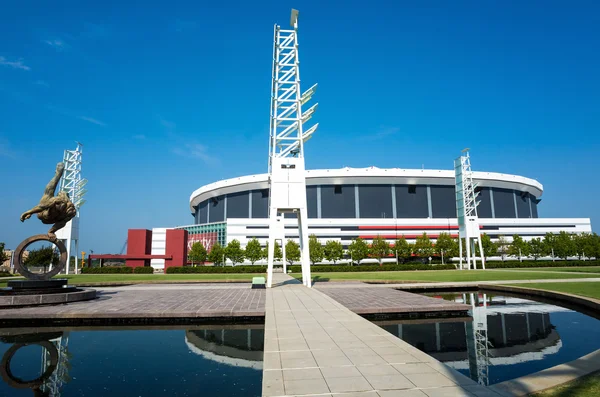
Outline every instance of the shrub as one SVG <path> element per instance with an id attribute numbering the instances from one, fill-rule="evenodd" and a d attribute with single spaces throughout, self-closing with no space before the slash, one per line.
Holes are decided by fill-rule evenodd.
<path id="1" fill-rule="evenodd" d="M 133 273 L 136 274 L 153 274 L 154 272 L 154 268 L 150 266 L 145 266 L 143 267 L 137 267 L 133 268 Z"/>
<path id="2" fill-rule="evenodd" d="M 385 271 L 402 271 L 425 270 L 446 270 L 455 269 L 455 265 L 431 265 L 414 263 L 416 264 L 388 265 L 361 265 L 357 266 L 339 265 L 317 265 L 311 266 L 311 272 L 362 272 Z M 288 267 L 292 272 L 299 273 L 301 272 L 301 266 L 296 265 Z"/>
<path id="3" fill-rule="evenodd" d="M 85 267 L 81 269 L 81 274 L 133 274 L 133 268 L 125 266 L 110 266 L 108 267 Z"/>
<path id="4" fill-rule="evenodd" d="M 486 262 L 486 268 L 492 269 L 505 268 L 523 268 L 546 267 L 567 267 L 600 266 L 600 261 L 596 260 L 582 261 L 577 260 L 571 261 L 566 261 L 558 260 L 554 262 L 545 260 L 540 262 L 540 260 L 536 261 L 529 260 L 520 262 L 515 260 L 516 261 L 507 261 L 503 262 L 499 261 L 490 261 Z"/>
<path id="5" fill-rule="evenodd" d="M 259 266 L 255 265 L 253 266 L 236 266 L 232 267 L 226 266 L 227 267 L 215 266 L 205 266 L 193 267 L 189 266 L 179 267 L 171 267 L 167 268 L 167 274 L 195 274 L 218 273 L 266 273 L 267 269 L 267 266 Z"/>

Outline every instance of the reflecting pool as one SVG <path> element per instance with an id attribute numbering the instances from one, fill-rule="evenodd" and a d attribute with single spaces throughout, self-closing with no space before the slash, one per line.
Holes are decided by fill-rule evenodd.
<path id="1" fill-rule="evenodd" d="M 442 299 L 451 300 L 471 305 L 472 319 L 428 320 L 406 320 L 375 322 L 381 327 L 454 369 L 484 385 L 494 384 L 529 374 L 579 358 L 600 348 L 600 321 L 594 318 L 560 306 L 514 297 L 478 293 L 445 293 L 441 295 L 429 295 Z"/>
<path id="2" fill-rule="evenodd" d="M 210 395 L 227 396 L 257 396 L 261 395 L 264 330 L 263 326 L 247 326 L 227 328 L 220 327 L 176 329 L 100 329 L 90 330 L 62 329 L 19 330 L 0 330 L 0 355 L 2 359 L 0 367 L 0 396 L 158 396 L 206 396 Z"/>

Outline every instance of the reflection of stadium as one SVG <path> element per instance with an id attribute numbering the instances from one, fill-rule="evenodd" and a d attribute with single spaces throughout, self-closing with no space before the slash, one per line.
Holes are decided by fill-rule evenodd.
<path id="1" fill-rule="evenodd" d="M 228 365 L 242 367 L 257 369 L 262 369 L 264 338 L 264 329 L 223 329 L 217 330 L 207 329 L 205 330 L 194 330 L 186 331 L 185 340 L 188 347 L 192 352 L 212 361 Z"/>
<path id="2" fill-rule="evenodd" d="M 456 369 L 470 369 L 471 377 L 486 385 L 489 366 L 509 365 L 541 360 L 547 355 L 558 352 L 562 347 L 560 337 L 551 323 L 549 313 L 570 310 L 559 307 L 515 298 L 495 297 L 491 299 L 484 295 L 464 294 L 457 301 L 472 305 L 473 322 L 443 322 L 433 323 L 380 325 L 386 330 L 437 359 L 447 365 Z"/>

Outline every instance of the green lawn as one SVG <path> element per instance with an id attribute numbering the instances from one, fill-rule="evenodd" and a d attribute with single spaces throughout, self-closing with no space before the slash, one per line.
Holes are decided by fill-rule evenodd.
<path id="1" fill-rule="evenodd" d="M 593 274 L 581 274 L 565 272 L 561 274 L 560 272 L 546 272 L 519 270 L 492 271 L 474 270 L 440 270 L 438 271 L 417 271 L 363 272 L 334 272 L 312 273 L 313 280 L 318 281 L 341 280 L 378 281 L 400 281 L 446 282 L 461 281 L 493 281 L 516 280 L 557 279 L 566 279 L 589 278 L 598 277 Z M 294 277 L 301 279 L 301 273 L 293 273 Z"/>
<path id="2" fill-rule="evenodd" d="M 166 274 L 107 274 L 86 274 L 81 275 L 58 276 L 54 278 L 65 278 L 69 279 L 69 284 L 73 285 L 82 284 L 124 283 L 157 283 L 180 282 L 191 282 L 195 281 L 199 282 L 214 281 L 251 281 L 253 276 L 259 276 L 263 274 Z M 0 279 L 0 286 L 6 287 L 6 280 Z"/>
<path id="3" fill-rule="evenodd" d="M 512 285 L 516 287 L 533 288 L 562 292 L 594 298 L 600 299 L 600 282 L 570 282 L 566 283 L 538 283 L 516 284 Z"/>
<path id="4" fill-rule="evenodd" d="M 559 267 L 551 268 L 553 267 L 539 268 L 525 268 L 522 270 L 531 271 L 550 271 L 569 272 L 573 272 L 596 273 L 600 273 L 600 266 L 591 266 L 587 267 Z M 520 270 L 518 269 L 506 269 L 509 270 Z M 503 269 L 492 269 L 495 270 L 505 270 Z"/>
<path id="5" fill-rule="evenodd" d="M 539 397 L 557 397 L 561 396 L 578 397 L 591 397 L 600 396 L 600 373 L 596 372 L 585 377 L 580 378 L 549 390 L 538 393 L 532 394 L 532 396 Z"/>

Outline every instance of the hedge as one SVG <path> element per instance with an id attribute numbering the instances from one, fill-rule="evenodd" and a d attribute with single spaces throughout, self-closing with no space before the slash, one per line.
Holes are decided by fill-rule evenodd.
<path id="1" fill-rule="evenodd" d="M 150 266 L 145 266 L 143 267 L 134 267 L 133 269 L 133 273 L 136 274 L 153 274 L 154 272 L 154 268 Z"/>
<path id="2" fill-rule="evenodd" d="M 449 264 L 443 265 L 408 264 L 396 265 L 391 265 L 387 264 L 382 266 L 376 265 L 359 265 L 355 266 L 343 265 L 311 265 L 311 272 L 363 272 L 386 271 L 401 271 L 424 270 L 444 270 L 457 269 L 454 265 Z M 287 267 L 293 272 L 300 273 L 301 271 L 301 266 L 296 265 Z"/>
<path id="3" fill-rule="evenodd" d="M 167 274 L 191 274 L 214 273 L 266 273 L 267 269 L 267 266 L 261 265 L 242 265 L 240 266 L 228 266 L 224 267 L 220 266 L 201 266 L 195 267 L 191 266 L 177 267 L 171 267 L 167 268 Z"/>
<path id="4" fill-rule="evenodd" d="M 596 260 L 584 261 L 575 260 L 571 261 L 558 260 L 554 262 L 545 260 L 540 260 L 536 261 L 530 260 L 525 260 L 521 262 L 514 260 L 502 262 L 500 261 L 492 261 L 486 262 L 486 268 L 492 269 L 503 268 L 523 268 L 546 267 L 573 267 L 596 266 L 600 266 L 600 261 Z"/>

